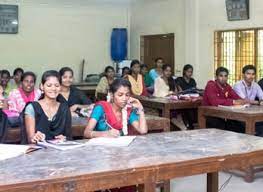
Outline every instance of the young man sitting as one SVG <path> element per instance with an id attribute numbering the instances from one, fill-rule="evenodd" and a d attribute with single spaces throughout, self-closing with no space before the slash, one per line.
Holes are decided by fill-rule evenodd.
<path id="1" fill-rule="evenodd" d="M 226 105 L 224 106 L 241 105 L 246 104 L 249 102 L 247 100 L 241 99 L 227 82 L 229 73 L 228 69 L 227 69 L 223 67 L 219 67 L 216 71 L 216 76 L 214 81 L 209 81 L 206 86 L 204 93 L 203 100 L 203 105 L 207 106 L 211 106 Z M 218 128 L 226 129 L 226 121 L 222 119 L 218 118 L 213 118 L 211 117 L 207 119 L 207 127 Z"/>
<path id="2" fill-rule="evenodd" d="M 245 65 L 242 70 L 243 76 L 243 80 L 240 81 L 235 84 L 234 87 L 235 92 L 243 99 L 246 99 L 250 104 L 255 105 L 262 105 L 263 96 L 263 92 L 260 86 L 255 82 L 254 83 L 256 72 L 256 68 L 252 65 Z M 263 136 L 263 131 L 262 133 L 263 127 L 263 122 L 259 122 L 257 123 L 256 124 L 256 135 L 261 136 Z"/>

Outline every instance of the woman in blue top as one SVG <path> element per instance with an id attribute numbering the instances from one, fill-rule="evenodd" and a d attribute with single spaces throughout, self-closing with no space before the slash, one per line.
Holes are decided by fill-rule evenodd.
<path id="1" fill-rule="evenodd" d="M 111 102 L 101 101 L 97 103 L 93 111 L 87 126 L 84 132 L 84 136 L 87 138 L 104 137 L 118 137 L 118 136 L 130 134 L 130 131 L 129 127 L 131 127 L 141 134 L 144 134 L 148 131 L 146 123 L 145 116 L 142 105 L 139 100 L 134 98 L 130 97 L 131 93 L 131 85 L 129 81 L 122 79 L 117 79 L 113 81 L 110 87 Z"/>
<path id="2" fill-rule="evenodd" d="M 163 74 L 162 65 L 163 67 L 164 61 L 163 63 L 163 58 L 159 57 L 160 58 L 156 58 L 155 61 L 156 68 L 155 69 L 151 69 L 149 73 L 150 76 L 153 82 L 156 80 L 154 79 L 156 79 Z"/>

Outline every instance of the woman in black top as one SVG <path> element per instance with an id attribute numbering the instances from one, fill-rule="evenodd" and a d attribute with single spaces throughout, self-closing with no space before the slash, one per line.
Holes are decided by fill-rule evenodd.
<path id="1" fill-rule="evenodd" d="M 190 90 L 196 89 L 196 81 L 192 78 L 193 72 L 193 66 L 189 64 L 186 64 L 183 69 L 183 76 L 176 79 L 176 82 L 180 89 L 183 91 L 187 90 L 192 91 Z M 197 111 L 195 110 L 184 110 L 182 115 L 184 123 L 186 124 L 188 129 L 194 129 L 194 128 L 193 124 L 197 122 Z"/>
<path id="2" fill-rule="evenodd" d="M 42 97 L 38 101 L 30 103 L 27 105 L 24 111 L 24 125 L 25 127 L 24 134 L 22 134 L 22 139 L 23 143 L 35 143 L 39 141 L 55 139 L 59 139 L 63 140 L 67 138 L 67 139 L 71 139 L 71 114 L 67 104 L 63 101 L 58 101 L 58 96 L 60 91 L 61 85 L 61 78 L 58 72 L 51 70 L 52 71 L 47 71 L 42 75 L 41 89 L 43 93 Z"/>
<path id="3" fill-rule="evenodd" d="M 197 84 L 196 86 L 196 82 L 192 77 L 193 73 L 193 69 L 192 65 L 188 64 L 186 64 L 183 69 L 183 75 L 182 77 L 178 77 L 176 80 L 177 84 L 181 89 L 181 90 L 185 91 L 183 90 L 188 90 L 196 88 Z"/>
<path id="4" fill-rule="evenodd" d="M 81 110 L 82 108 L 86 108 L 89 109 L 92 102 L 85 96 L 83 92 L 76 88 L 72 86 L 73 80 L 73 76 L 74 74 L 72 69 L 68 67 L 62 67 L 59 72 L 62 79 L 61 89 L 60 93 L 68 104 L 68 106 L 69 106 L 73 116 L 77 116 L 75 112 Z"/>

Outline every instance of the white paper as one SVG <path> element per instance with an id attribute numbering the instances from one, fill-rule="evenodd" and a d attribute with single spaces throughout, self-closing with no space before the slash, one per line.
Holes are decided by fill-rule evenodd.
<path id="1" fill-rule="evenodd" d="M 0 144 L 0 160 L 3 160 L 16 157 L 26 153 L 27 151 L 30 147 L 31 146 L 23 145 L 18 145 L 4 144 Z"/>
<path id="2" fill-rule="evenodd" d="M 129 146 L 136 137 L 137 136 L 120 136 L 122 137 L 114 138 L 110 138 L 102 137 L 90 139 L 86 144 L 87 145 L 103 146 L 118 147 L 125 147 Z"/>
<path id="3" fill-rule="evenodd" d="M 218 107 L 228 109 L 232 109 L 230 110 L 237 109 L 244 109 L 249 107 L 251 105 L 246 105 L 248 104 L 244 105 L 234 105 L 230 106 L 218 105 Z"/>
<path id="4" fill-rule="evenodd" d="M 73 141 L 66 141 L 55 144 L 46 142 L 47 141 L 42 141 L 44 142 L 38 142 L 37 145 L 44 147 L 58 149 L 56 150 L 61 150 L 63 151 L 77 148 L 81 147 L 85 145 L 85 143 L 81 143 Z"/>

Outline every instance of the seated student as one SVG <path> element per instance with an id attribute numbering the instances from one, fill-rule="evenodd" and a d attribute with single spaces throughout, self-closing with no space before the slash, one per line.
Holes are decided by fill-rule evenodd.
<path id="1" fill-rule="evenodd" d="M 176 83 L 180 90 L 184 91 L 187 90 L 191 90 L 196 88 L 196 81 L 192 78 L 193 72 L 193 66 L 189 64 L 186 64 L 183 68 L 183 76 L 176 79 Z M 194 128 L 193 124 L 197 122 L 197 110 L 184 110 L 183 113 L 183 117 L 184 121 L 187 126 L 188 129 L 194 129 Z"/>
<path id="2" fill-rule="evenodd" d="M 45 72 L 42 77 L 41 86 L 41 90 L 44 92 L 39 101 L 33 102 L 28 104 L 25 109 L 24 114 L 24 123 L 26 134 L 26 138 L 22 138 L 24 142 L 35 143 L 39 141 L 47 140 L 58 139 L 64 140 L 66 138 L 71 140 L 71 115 L 70 111 L 66 102 L 61 102 L 57 100 L 60 92 L 61 84 L 61 77 L 57 71 L 50 70 Z"/>
<path id="3" fill-rule="evenodd" d="M 242 70 L 243 76 L 243 80 L 240 81 L 235 84 L 234 87 L 235 92 L 243 99 L 247 100 L 250 104 L 255 105 L 262 105 L 263 96 L 263 92 L 259 85 L 255 82 L 254 81 L 256 73 L 256 68 L 252 65 L 245 65 Z M 260 122 L 256 123 L 256 135 L 261 136 L 263 136 L 263 122 Z M 240 126 L 244 127 L 245 125 L 241 123 L 240 122 Z M 256 99 L 256 98 L 260 100 L 259 101 L 257 100 Z"/>
<path id="4" fill-rule="evenodd" d="M 152 81 L 155 81 L 158 77 L 162 75 L 163 71 L 162 68 L 164 61 L 163 63 L 163 58 L 159 57 L 160 58 L 156 58 L 155 61 L 156 68 L 155 69 L 151 69 L 149 73 L 150 77 L 151 77 Z"/>
<path id="5" fill-rule="evenodd" d="M 111 102 L 102 101 L 98 102 L 94 108 L 91 116 L 85 129 L 84 133 L 84 137 L 88 138 L 101 137 L 117 137 L 123 135 L 127 135 L 129 130 L 128 131 L 128 126 L 132 126 L 135 130 L 141 134 L 146 134 L 148 130 L 145 118 L 143 107 L 139 100 L 131 97 L 131 86 L 130 82 L 124 79 L 115 79 L 110 86 Z"/>
<path id="6" fill-rule="evenodd" d="M 5 113 L 3 113 L 2 109 L 6 107 L 6 103 L 4 102 L 5 98 L 4 99 L 3 92 L 4 92 L 2 87 L 0 84 L 0 143 L 4 143 L 6 134 L 7 126 L 7 117 Z"/>
<path id="7" fill-rule="evenodd" d="M 141 74 L 142 74 L 144 78 L 145 85 L 148 89 L 148 87 L 152 87 L 154 86 L 154 82 L 151 78 L 148 72 L 148 66 L 146 64 L 142 64 L 141 67 Z"/>
<path id="8" fill-rule="evenodd" d="M 188 64 L 184 66 L 183 71 L 183 75 L 182 77 L 178 77 L 176 80 L 177 85 L 181 88 L 182 91 L 191 89 L 196 88 L 196 83 L 194 79 L 192 77 L 193 73 L 193 69 L 192 65 Z"/>
<path id="9" fill-rule="evenodd" d="M 102 93 L 107 94 L 109 89 L 110 84 L 111 85 L 115 78 L 115 71 L 113 67 L 111 66 L 107 66 L 104 71 L 104 74 L 105 76 L 101 78 L 99 83 L 96 88 L 95 97 L 96 95 L 96 98 L 98 93 Z"/>
<path id="10" fill-rule="evenodd" d="M 143 76 L 140 73 L 140 62 L 137 60 L 133 60 L 130 65 L 131 73 L 131 74 L 127 76 L 127 80 L 130 82 L 132 87 L 131 86 L 132 93 L 133 95 L 142 96 L 140 95 L 146 96 L 148 95 L 144 82 Z"/>
<path id="11" fill-rule="evenodd" d="M 247 101 L 240 98 L 235 92 L 232 88 L 227 82 L 229 73 L 227 69 L 223 67 L 219 67 L 216 71 L 216 80 L 214 81 L 209 81 L 206 86 L 204 92 L 203 98 L 203 102 L 202 104 L 206 106 L 211 106 L 226 105 L 224 106 L 240 105 L 247 104 Z M 207 119 L 207 127 L 218 128 L 226 128 L 226 125 L 224 120 L 219 118 L 211 118 L 211 117 Z"/>
<path id="12" fill-rule="evenodd" d="M 19 88 L 21 83 L 21 78 L 24 72 L 25 71 L 21 68 L 16 68 L 13 73 L 13 77 L 10 79 L 9 84 L 12 90 L 15 89 Z"/>
<path id="13" fill-rule="evenodd" d="M 259 104 L 263 99 L 263 92 L 259 85 L 255 82 L 254 81 L 256 73 L 256 68 L 252 65 L 245 65 L 242 70 L 243 76 L 243 80 L 240 81 L 235 84 L 233 88 L 238 95 L 243 99 L 249 100 L 250 104 Z M 258 97 L 259 101 L 254 100 Z"/>
<path id="14" fill-rule="evenodd" d="M 158 97 L 164 97 L 179 93 L 177 88 L 176 83 L 172 76 L 172 69 L 171 65 L 167 64 L 166 64 L 162 66 L 163 75 L 157 78 L 154 83 L 154 91 L 153 96 Z"/>
<path id="15" fill-rule="evenodd" d="M 123 67 L 122 70 L 122 76 L 120 77 L 125 78 L 127 78 L 127 75 L 131 74 L 130 73 L 130 68 L 128 67 Z"/>
<path id="16" fill-rule="evenodd" d="M 172 69 L 171 65 L 168 64 L 164 64 L 162 68 L 163 72 L 163 75 L 157 78 L 154 83 L 154 91 L 153 96 L 158 97 L 165 97 L 173 95 L 175 95 L 178 93 L 178 89 L 175 81 L 172 76 Z M 175 110 L 172 114 L 171 119 L 171 123 L 182 130 L 186 129 L 185 123 L 183 122 L 182 115 L 180 114 L 175 113 Z"/>
<path id="17" fill-rule="evenodd" d="M 10 72 L 7 70 L 2 70 L 1 73 L 0 84 L 2 87 L 4 91 L 3 96 L 4 94 L 5 99 L 6 98 L 8 97 L 10 92 L 12 89 L 8 83 L 10 79 Z"/>
<path id="18" fill-rule="evenodd" d="M 227 69 L 223 67 L 219 67 L 216 71 L 216 80 L 214 81 L 209 81 L 206 86 L 204 91 L 203 100 L 203 105 L 208 106 L 212 106 L 225 105 L 225 106 L 240 105 L 247 104 L 247 101 L 242 99 L 241 98 L 232 88 L 227 82 L 229 73 Z"/>
<path id="19" fill-rule="evenodd" d="M 41 92 L 39 89 L 35 89 L 36 75 L 32 72 L 27 72 L 23 74 L 21 78 L 21 82 L 22 82 L 20 87 L 10 92 L 8 99 L 8 108 L 4 111 L 8 117 L 9 126 L 12 127 L 16 127 L 20 125 L 20 117 L 19 119 L 20 114 L 24 109 L 27 103 L 31 102 L 36 101 L 38 100 L 41 94 Z"/>
<path id="20" fill-rule="evenodd" d="M 73 116 L 77 116 L 81 109 L 88 109 L 90 108 L 92 103 L 90 99 L 78 89 L 72 86 L 74 76 L 73 78 L 73 76 L 74 74 L 72 69 L 68 67 L 62 67 L 59 72 L 62 79 L 61 89 L 60 93 L 68 104 L 68 105 L 70 108 L 72 115 Z"/>

